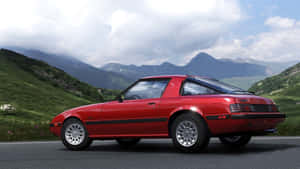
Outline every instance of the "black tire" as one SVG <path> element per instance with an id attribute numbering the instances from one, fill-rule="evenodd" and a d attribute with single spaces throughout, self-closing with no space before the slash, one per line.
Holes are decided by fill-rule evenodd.
<path id="1" fill-rule="evenodd" d="M 188 114 L 183 114 L 179 116 L 172 122 L 171 127 L 171 135 L 175 148 L 181 152 L 187 153 L 198 152 L 203 150 L 208 146 L 210 138 L 209 130 L 207 125 L 203 118 L 202 119 L 199 115 L 192 113 L 186 113 Z M 192 139 L 194 143 L 189 145 L 184 146 L 184 142 L 182 143 L 179 142 L 180 138 L 180 134 L 176 135 L 176 131 L 180 132 L 181 129 L 180 124 L 184 124 L 186 122 L 192 122 L 189 124 L 192 124 L 197 130 L 197 136 L 196 134 L 192 134 L 195 139 Z M 190 130 L 194 130 L 192 128 L 191 126 Z M 181 137 L 182 138 L 184 138 L 184 136 Z M 178 139 L 177 138 L 178 135 Z"/>
<path id="2" fill-rule="evenodd" d="M 116 139 L 117 142 L 121 147 L 126 148 L 136 145 L 140 140 L 140 138 L 120 138 Z"/>
<path id="3" fill-rule="evenodd" d="M 251 135 L 243 135 L 241 136 L 235 136 L 219 137 L 219 139 L 223 144 L 231 147 L 235 147 L 237 148 L 242 147 L 246 145 L 250 142 L 251 138 Z"/>
<path id="4" fill-rule="evenodd" d="M 86 149 L 87 148 L 91 145 L 93 140 L 90 137 L 89 139 L 88 133 L 85 127 L 81 121 L 77 119 L 73 118 L 71 118 L 64 122 L 63 126 L 61 130 L 61 138 L 63 143 L 67 149 L 75 151 L 82 150 Z M 72 126 L 70 125 L 80 125 L 82 133 L 83 132 L 84 132 L 84 136 L 82 140 L 79 145 L 74 145 L 67 141 L 66 134 L 66 130 L 68 126 Z"/>

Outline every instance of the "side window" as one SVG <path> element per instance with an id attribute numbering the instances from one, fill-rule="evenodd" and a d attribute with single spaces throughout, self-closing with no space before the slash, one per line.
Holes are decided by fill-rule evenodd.
<path id="1" fill-rule="evenodd" d="M 182 91 L 182 95 L 195 95 L 212 94 L 216 94 L 216 91 L 213 90 L 209 88 L 202 86 L 199 84 L 192 82 L 187 81 L 187 82 L 184 83 Z"/>
<path id="2" fill-rule="evenodd" d="M 127 91 L 124 95 L 124 99 L 127 100 L 145 99 L 150 98 L 160 98 L 164 91 L 167 85 L 169 80 L 167 79 L 163 79 L 161 80 L 144 80 L 140 81 L 137 83 Z"/>

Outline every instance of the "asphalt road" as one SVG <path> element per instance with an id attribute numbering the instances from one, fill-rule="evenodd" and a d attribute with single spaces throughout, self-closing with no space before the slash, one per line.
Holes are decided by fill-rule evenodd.
<path id="1" fill-rule="evenodd" d="M 186 154 L 178 153 L 173 147 L 170 139 L 162 140 L 149 139 L 143 141 L 135 147 L 128 149 L 122 149 L 113 141 L 100 141 L 94 142 L 90 148 L 84 151 L 77 152 L 66 150 L 62 143 L 57 141 L 51 142 L 28 142 L 0 143 L 0 168 L 3 169 L 68 169 L 158 169 L 162 168 L 183 169 L 212 169 L 216 168 L 229 169 L 300 169 L 300 137 L 255 137 L 247 147 L 241 150 L 233 150 L 223 146 L 217 139 L 212 139 L 210 144 L 205 152 L 193 154 Z"/>

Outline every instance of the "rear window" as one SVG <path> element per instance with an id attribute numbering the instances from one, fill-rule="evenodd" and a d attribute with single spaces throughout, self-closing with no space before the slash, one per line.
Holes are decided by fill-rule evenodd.
<path id="1" fill-rule="evenodd" d="M 201 95 L 214 94 L 218 93 L 216 91 L 207 87 L 201 85 L 197 83 L 189 81 L 185 81 L 187 82 L 184 82 L 182 89 L 182 91 L 181 95 L 186 95 L 184 96 L 191 95 Z"/>
<path id="2" fill-rule="evenodd" d="M 188 79 L 195 82 L 213 89 L 222 93 L 231 94 L 248 94 L 252 95 L 253 94 L 249 92 L 238 87 L 225 83 L 215 79 L 204 78 L 196 77 L 192 77 L 188 78 Z"/>

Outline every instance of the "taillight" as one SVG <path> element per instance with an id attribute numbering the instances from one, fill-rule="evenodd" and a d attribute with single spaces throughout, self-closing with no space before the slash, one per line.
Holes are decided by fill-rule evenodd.
<path id="1" fill-rule="evenodd" d="M 230 107 L 230 111 L 233 113 L 237 112 L 241 112 L 241 108 L 240 104 L 231 104 Z"/>
<path id="2" fill-rule="evenodd" d="M 268 105 L 269 111 L 270 112 L 278 112 L 278 109 L 276 105 L 274 104 L 270 105 Z"/>
<path id="3" fill-rule="evenodd" d="M 232 113 L 241 112 L 278 112 L 278 109 L 276 105 L 274 104 L 269 105 L 267 104 L 231 104 L 230 106 L 230 110 Z"/>
<path id="4" fill-rule="evenodd" d="M 271 111 L 274 112 L 278 112 L 279 111 L 277 106 L 274 104 L 272 104 L 271 107 Z"/>
<path id="5" fill-rule="evenodd" d="M 251 112 L 255 111 L 254 108 L 254 106 L 250 104 L 231 104 L 230 107 L 230 111 L 234 113 L 237 112 Z"/>

